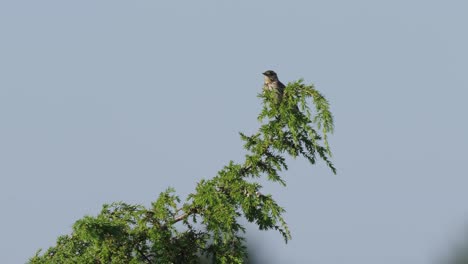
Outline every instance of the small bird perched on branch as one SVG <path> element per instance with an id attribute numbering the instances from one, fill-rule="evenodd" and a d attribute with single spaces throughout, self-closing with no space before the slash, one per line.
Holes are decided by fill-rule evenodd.
<path id="1" fill-rule="evenodd" d="M 277 103 L 280 103 L 282 99 L 283 94 L 285 87 L 285 85 L 279 81 L 277 74 L 273 71 L 272 70 L 268 70 L 263 73 L 264 77 L 264 85 L 263 90 L 266 91 L 274 91 L 276 95 Z"/>

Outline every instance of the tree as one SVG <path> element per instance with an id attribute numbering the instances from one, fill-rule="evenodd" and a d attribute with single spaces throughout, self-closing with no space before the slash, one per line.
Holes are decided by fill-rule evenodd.
<path id="1" fill-rule="evenodd" d="M 278 205 L 270 194 L 260 193 L 262 186 L 255 180 L 262 177 L 285 186 L 285 182 L 280 173 L 288 169 L 285 159 L 286 154 L 294 158 L 303 156 L 313 165 L 319 159 L 323 160 L 334 173 L 337 171 L 330 160 L 331 153 L 327 139 L 327 135 L 333 132 L 333 119 L 327 100 L 311 85 L 305 85 L 301 79 L 286 86 L 282 100 L 278 102 L 273 91 L 266 91 L 259 95 L 263 103 L 263 108 L 258 117 L 261 125 L 257 133 L 249 136 L 242 133 L 240 135 L 247 153 L 242 163 L 230 162 L 211 179 L 199 181 L 194 191 L 182 203 L 172 187 L 160 194 L 158 198 L 149 208 L 139 205 L 131 205 L 121 202 L 103 206 L 102 211 L 96 216 L 86 216 L 75 223 L 71 234 L 58 237 L 57 244 L 43 253 L 39 250 L 29 261 L 33 263 L 199 263 L 202 256 L 214 263 L 243 263 L 247 256 L 244 240 L 245 228 L 238 222 L 241 217 L 256 224 L 260 230 L 274 229 L 280 233 L 286 243 L 292 237 L 283 216 L 284 209 Z M 310 102 L 315 106 L 312 110 L 309 106 Z"/>

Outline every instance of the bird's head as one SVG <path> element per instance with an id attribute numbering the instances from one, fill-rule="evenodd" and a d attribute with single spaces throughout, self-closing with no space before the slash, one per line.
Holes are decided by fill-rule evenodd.
<path id="1" fill-rule="evenodd" d="M 274 71 L 270 70 L 268 70 L 263 73 L 263 74 L 265 77 L 266 82 L 267 80 L 271 82 L 274 81 L 276 81 L 278 79 L 277 75 Z"/>

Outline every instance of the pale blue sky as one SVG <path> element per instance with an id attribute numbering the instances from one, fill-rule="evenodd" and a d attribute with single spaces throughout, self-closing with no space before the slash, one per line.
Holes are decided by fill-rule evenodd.
<path id="1" fill-rule="evenodd" d="M 283 83 L 302 78 L 317 87 L 330 100 L 336 121 L 336 132 L 331 138 L 338 175 L 334 176 L 322 164 L 312 167 L 302 160 L 292 161 L 286 174 L 287 188 L 265 185 L 287 210 L 286 217 L 293 233 L 293 239 L 287 246 L 276 232 L 259 232 L 251 229 L 248 237 L 253 257 L 263 263 L 378 264 L 433 264 L 460 240 L 468 224 L 467 123 L 468 51 L 468 5 L 466 1 L 337 1 L 131 1 L 44 1 L 0 1 L 0 203 L 2 210 L 0 221 L 0 258 L 3 263 L 23 263 L 38 249 L 53 245 L 57 236 L 70 232 L 71 225 L 86 214 L 97 214 L 103 203 L 118 201 L 148 204 L 168 186 L 173 186 L 182 197 L 191 192 L 199 179 L 211 177 L 231 159 L 240 160 L 244 154 L 237 132 L 255 132 L 260 102 L 256 95 L 261 90 L 263 70 L 276 70 Z"/>

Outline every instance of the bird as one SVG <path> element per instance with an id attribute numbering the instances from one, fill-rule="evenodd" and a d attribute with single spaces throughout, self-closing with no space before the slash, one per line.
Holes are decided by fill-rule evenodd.
<path id="1" fill-rule="evenodd" d="M 285 85 L 279 81 L 277 74 L 273 71 L 272 70 L 268 70 L 264 72 L 263 71 L 264 79 L 264 84 L 263 88 L 264 92 L 267 91 L 271 91 L 275 92 L 276 98 L 277 103 L 280 103 L 282 99 L 284 90 L 285 89 Z"/>

